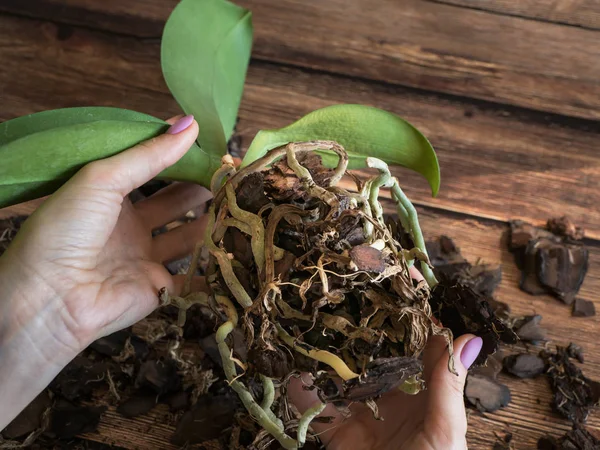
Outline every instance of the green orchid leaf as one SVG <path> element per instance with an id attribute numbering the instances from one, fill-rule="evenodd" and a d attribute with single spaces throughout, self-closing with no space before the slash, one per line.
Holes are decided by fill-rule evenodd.
<path id="1" fill-rule="evenodd" d="M 124 109 L 108 107 L 74 107 L 61 109 L 45 111 L 24 116 L 0 123 L 0 146 L 31 134 L 54 128 L 103 120 L 135 121 L 164 123 L 163 121 L 152 116 L 134 111 Z"/>
<path id="2" fill-rule="evenodd" d="M 202 149 L 212 155 L 224 155 L 227 151 L 227 141 L 233 133 L 241 100 L 252 44 L 252 32 L 251 13 L 225 0 L 182 0 L 174 10 L 168 20 L 163 33 L 161 51 L 161 61 L 164 78 L 172 94 L 186 114 L 193 114 L 199 125 L 200 131 L 197 141 Z"/>
<path id="3" fill-rule="evenodd" d="M 27 134 L 17 139 L 11 140 L 0 147 L 0 208 L 48 195 L 55 191 L 87 163 L 109 157 L 162 133 L 168 128 L 168 123 L 157 121 L 149 121 L 101 120 L 59 127 L 50 127 L 43 131 Z M 178 163 L 162 172 L 158 178 L 172 180 L 193 182 L 209 186 L 212 173 L 219 167 L 220 161 L 218 157 L 211 158 L 195 144 Z M 11 129 L 10 121 L 3 124 L 5 131 Z M 9 131 L 4 136 L 17 136 Z"/>
<path id="4" fill-rule="evenodd" d="M 293 142 L 317 140 L 334 140 L 345 148 L 349 156 L 349 169 L 366 168 L 365 162 L 367 157 L 379 158 L 389 164 L 400 165 L 411 169 L 423 175 L 429 183 L 433 196 L 437 195 L 440 184 L 440 170 L 435 151 L 426 138 L 413 126 L 396 115 L 376 108 L 359 105 L 334 105 L 314 111 L 289 126 L 276 130 L 265 130 L 258 133 L 247 152 L 242 165 L 243 167 L 265 155 L 271 149 Z M 337 157 L 328 152 L 322 152 L 323 160 L 326 165 L 333 166 L 337 163 Z"/>

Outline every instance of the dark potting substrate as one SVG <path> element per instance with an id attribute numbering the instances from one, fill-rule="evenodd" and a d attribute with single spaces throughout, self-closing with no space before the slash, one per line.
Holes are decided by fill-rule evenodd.
<path id="1" fill-rule="evenodd" d="M 539 228 L 519 220 L 512 221 L 509 248 L 514 252 L 517 264 L 522 269 L 521 289 L 533 295 L 550 293 L 568 305 L 573 303 L 587 273 L 589 252 L 587 248 L 582 241 L 584 234 L 583 230 L 577 227 L 566 217 L 555 219 L 549 219 L 546 228 Z"/>

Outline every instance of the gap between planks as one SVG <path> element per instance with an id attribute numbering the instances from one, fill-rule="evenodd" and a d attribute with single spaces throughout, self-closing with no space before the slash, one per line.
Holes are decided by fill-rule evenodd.
<path id="1" fill-rule="evenodd" d="M 522 0 L 518 1 L 510 0 L 424 0 L 434 3 L 446 4 L 510 16 L 550 23 L 579 27 L 596 31 L 600 30 L 600 3 L 595 0 Z"/>

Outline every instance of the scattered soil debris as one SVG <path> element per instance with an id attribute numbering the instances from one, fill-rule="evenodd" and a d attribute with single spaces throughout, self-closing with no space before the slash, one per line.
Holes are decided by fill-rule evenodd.
<path id="1" fill-rule="evenodd" d="M 567 217 L 548 220 L 548 229 L 541 229 L 520 220 L 511 221 L 511 231 L 510 248 L 515 254 L 517 265 L 522 269 L 521 289 L 533 295 L 550 293 L 569 305 L 573 302 L 582 284 L 588 268 L 589 251 L 580 240 L 583 236 L 583 230 L 574 226 Z"/>
<path id="2" fill-rule="evenodd" d="M 469 374 L 467 378 L 465 389 L 465 396 L 469 404 L 476 407 L 480 412 L 493 412 L 509 404 L 511 400 L 511 394 L 509 388 L 489 377 L 475 374 Z"/>
<path id="3" fill-rule="evenodd" d="M 513 450 L 514 446 L 512 444 L 513 434 L 511 433 L 506 433 L 504 437 L 500 438 L 497 434 L 498 441 L 494 444 L 494 446 L 492 450 Z"/>
<path id="4" fill-rule="evenodd" d="M 167 404 L 172 412 L 183 410 L 188 408 L 190 404 L 190 396 L 187 392 L 183 391 L 179 391 L 162 397 L 160 402 Z"/>
<path id="5" fill-rule="evenodd" d="M 511 397 L 509 388 L 496 380 L 498 374 L 502 369 L 502 356 L 498 349 L 500 342 L 517 343 L 517 337 L 508 323 L 510 309 L 508 305 L 493 298 L 493 292 L 501 281 L 502 275 L 500 267 L 484 264 L 472 265 L 462 256 L 459 249 L 448 236 L 442 236 L 435 240 L 427 242 L 427 249 L 436 274 L 440 280 L 440 284 L 433 290 L 431 302 L 434 313 L 457 337 L 467 332 L 482 337 L 484 342 L 482 350 L 468 374 L 465 389 L 465 397 L 468 404 L 474 406 L 482 412 L 492 412 L 509 404 Z"/>
<path id="6" fill-rule="evenodd" d="M 576 344 L 572 343 L 570 343 L 567 348 L 567 352 L 570 357 L 576 359 L 581 363 L 583 364 L 584 362 L 584 356 L 582 347 Z"/>
<path id="7" fill-rule="evenodd" d="M 442 236 L 435 240 L 426 243 L 431 262 L 434 266 L 434 270 L 441 283 L 433 290 L 431 301 L 432 308 L 436 317 L 457 336 L 470 332 L 483 338 L 484 344 L 481 352 L 475 363 L 477 365 L 483 364 L 488 356 L 497 350 L 499 342 L 516 343 L 517 337 L 503 319 L 507 318 L 510 310 L 507 305 L 494 299 L 492 295 L 502 278 L 500 267 L 482 264 L 472 265 L 462 256 L 459 249 L 448 236 Z"/>
<path id="8" fill-rule="evenodd" d="M 106 409 L 106 407 L 86 406 L 76 406 L 65 400 L 60 399 L 54 407 L 52 412 L 51 425 L 50 429 L 58 438 L 67 439 L 75 437 L 76 435 L 97 430 L 101 415 Z"/>
<path id="9" fill-rule="evenodd" d="M 135 382 L 136 387 L 140 388 L 144 387 L 152 389 L 158 395 L 176 391 L 181 388 L 181 379 L 176 362 L 172 360 L 148 360 L 142 364 L 137 375 Z"/>
<path id="10" fill-rule="evenodd" d="M 444 325 L 452 330 L 455 337 L 468 333 L 475 334 L 483 339 L 483 347 L 474 364 L 478 365 L 483 364 L 489 355 L 493 354 L 498 348 L 500 342 L 512 344 L 517 343 L 517 336 L 510 327 L 497 317 L 486 298 L 468 286 L 459 284 L 446 278 L 442 275 L 438 286 L 434 289 L 430 300 L 434 314 Z"/>
<path id="11" fill-rule="evenodd" d="M 111 371 L 113 374 L 122 373 L 118 364 L 110 360 L 91 360 L 85 353 L 77 356 L 70 364 L 66 366 L 52 382 L 49 387 L 52 392 L 72 402 L 79 400 L 86 400 L 90 399 L 94 388 L 107 386 L 107 371 Z"/>
<path id="12" fill-rule="evenodd" d="M 507 386 L 497 381 L 497 377 L 502 369 L 502 350 L 498 350 L 495 354 L 489 356 L 486 361 L 485 365 L 475 366 L 470 369 L 467 377 L 464 394 L 468 405 L 476 407 L 480 412 L 492 412 L 509 404 L 511 400 L 510 390 Z"/>
<path id="13" fill-rule="evenodd" d="M 430 260 L 435 269 L 435 274 L 443 274 L 448 278 L 461 284 L 469 286 L 475 291 L 485 296 L 492 296 L 502 279 L 502 272 L 500 266 L 496 266 L 487 264 L 479 264 L 473 265 L 466 260 L 462 255 L 459 248 L 455 245 L 452 239 L 447 236 L 442 235 L 436 240 L 428 241 L 426 244 Z"/>
<path id="14" fill-rule="evenodd" d="M 584 229 L 575 225 L 567 216 L 563 216 L 559 218 L 552 218 L 548 220 L 546 226 L 547 230 L 555 234 L 556 235 L 561 236 L 575 240 L 580 240 L 584 238 Z"/>
<path id="15" fill-rule="evenodd" d="M 600 400 L 600 383 L 589 379 L 583 375 L 582 370 L 575 365 L 570 359 L 572 355 L 578 356 L 575 347 L 567 348 L 557 346 L 554 353 L 546 351 L 540 352 L 540 356 L 547 364 L 546 374 L 549 380 L 554 395 L 552 405 L 554 410 L 574 423 L 582 423 L 586 421 L 590 411 Z"/>
<path id="16" fill-rule="evenodd" d="M 529 354 L 519 354 L 517 355 L 508 355 L 503 361 L 503 367 L 507 372 L 520 378 L 534 378 L 544 373 L 546 369 L 546 365 L 543 359 L 537 355 Z"/>
<path id="17" fill-rule="evenodd" d="M 22 225 L 28 216 L 16 216 L 6 219 L 0 219 L 0 256 L 5 252 L 8 247 L 10 243 L 14 238 Z"/>
<path id="18" fill-rule="evenodd" d="M 525 316 L 515 319 L 513 325 L 515 332 L 521 341 L 523 341 L 535 343 L 546 340 L 546 331 L 539 325 L 542 319 L 542 315 L 528 315 L 530 316 Z"/>
<path id="19" fill-rule="evenodd" d="M 469 374 L 474 374 L 488 377 L 496 381 L 498 374 L 502 371 L 503 365 L 503 350 L 499 349 L 495 354 L 491 355 L 487 358 L 486 363 L 483 365 L 473 367 L 469 370 Z"/>
<path id="20" fill-rule="evenodd" d="M 135 357 L 141 360 L 145 359 L 149 351 L 147 343 L 142 339 L 132 333 L 131 328 L 128 328 L 114 333 L 94 341 L 89 347 L 90 348 L 104 355 L 112 357 L 116 357 L 122 354 L 127 346 L 131 345 L 135 354 Z"/>
<path id="21" fill-rule="evenodd" d="M 119 405 L 116 411 L 123 416 L 130 418 L 145 414 L 152 410 L 156 404 L 156 394 L 148 394 L 144 395 L 137 395 L 132 397 Z"/>
<path id="22" fill-rule="evenodd" d="M 47 409 L 51 407 L 52 402 L 48 392 L 47 391 L 43 391 L 2 431 L 2 436 L 6 439 L 16 439 L 25 437 L 36 430 L 40 429 L 42 426 L 42 418 Z"/>
<path id="23" fill-rule="evenodd" d="M 545 436 L 539 439 L 537 446 L 538 450 L 596 450 L 600 449 L 600 440 L 590 433 L 583 426 L 574 426 L 574 428 L 559 439 L 549 436 Z"/>
<path id="24" fill-rule="evenodd" d="M 580 298 L 576 298 L 573 305 L 572 315 L 575 317 L 590 317 L 596 314 L 594 302 L 586 300 Z"/>
<path id="25" fill-rule="evenodd" d="M 183 415 L 172 438 L 172 442 L 177 445 L 194 444 L 202 443 L 220 437 L 224 431 L 232 427 L 234 416 L 238 408 L 239 403 L 237 397 L 234 393 L 230 392 L 224 395 L 213 396 L 206 395 L 199 398 L 197 403 L 194 408 Z"/>

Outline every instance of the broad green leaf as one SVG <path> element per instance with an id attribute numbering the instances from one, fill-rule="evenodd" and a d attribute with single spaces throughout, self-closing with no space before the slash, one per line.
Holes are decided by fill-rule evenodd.
<path id="1" fill-rule="evenodd" d="M 84 165 L 90 162 L 111 156 L 164 132 L 168 126 L 165 122 L 150 122 L 103 120 L 60 127 L 51 128 L 13 140 L 0 147 L 0 208 L 50 194 L 60 187 Z M 218 157 L 211 158 L 195 144 L 178 163 L 162 172 L 158 178 L 181 181 L 189 181 L 209 186 L 212 173 L 219 167 L 220 161 Z"/>
<path id="2" fill-rule="evenodd" d="M 199 124 L 200 131 L 197 142 L 203 150 L 212 155 L 224 155 L 227 151 L 227 142 L 233 131 L 236 121 L 252 45 L 252 34 L 251 13 L 225 0 L 182 0 L 174 10 L 166 23 L 162 38 L 161 55 L 161 63 L 164 77 L 171 92 L 186 114 L 193 114 Z"/>
<path id="3" fill-rule="evenodd" d="M 359 105 L 335 105 L 320 109 L 310 113 L 291 125 L 277 130 L 264 130 L 257 134 L 244 159 L 242 167 L 247 165 L 263 156 L 271 149 L 293 142 L 317 140 L 334 140 L 345 148 L 349 156 L 349 169 L 366 168 L 365 161 L 368 156 L 378 158 L 389 164 L 399 165 L 412 169 L 425 177 L 430 185 L 433 195 L 437 195 L 440 184 L 440 171 L 436 155 L 430 143 L 416 128 L 396 115 L 376 108 Z M 337 157 L 325 151 L 322 155 L 325 164 L 332 166 L 337 163 Z"/>
<path id="4" fill-rule="evenodd" d="M 164 123 L 163 121 L 152 116 L 134 111 L 124 109 L 108 107 L 74 107 L 40 112 L 20 117 L 1 123 L 0 124 L 0 146 L 12 141 L 31 134 L 54 128 L 103 120 L 135 121 Z"/>

